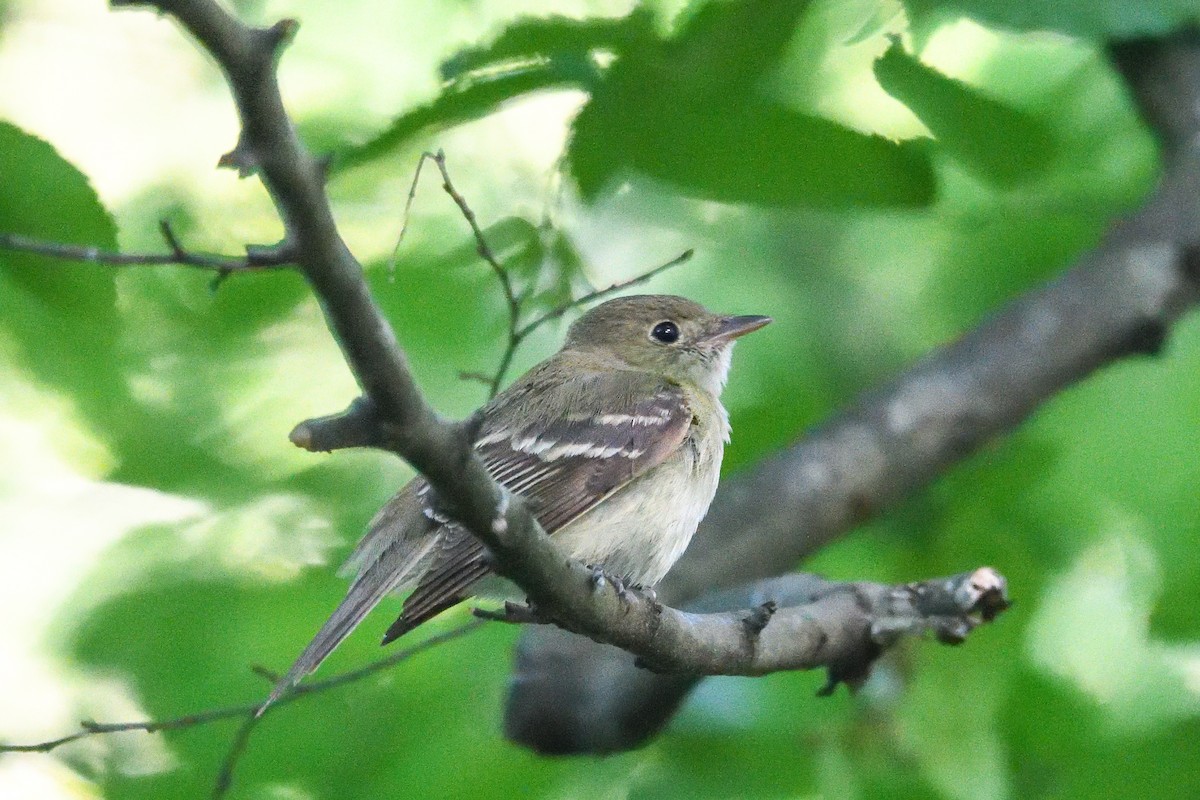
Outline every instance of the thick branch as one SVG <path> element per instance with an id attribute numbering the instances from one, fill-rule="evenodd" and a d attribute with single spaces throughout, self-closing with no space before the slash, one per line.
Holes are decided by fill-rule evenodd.
<path id="1" fill-rule="evenodd" d="M 932 353 L 889 385 L 866 396 L 793 447 L 767 459 L 723 486 L 696 539 L 659 590 L 667 601 L 684 602 L 716 587 L 750 581 L 790 570 L 806 556 L 940 475 L 944 470 L 1027 418 L 1058 392 L 1118 358 L 1159 352 L 1173 322 L 1200 300 L 1200 117 L 1200 46 L 1190 37 L 1177 41 L 1126 45 L 1116 54 L 1148 120 L 1163 134 L 1167 168 L 1162 184 L 1138 214 L 1114 228 L 1104 242 L 1059 279 L 1020 298 L 956 342 Z M 608 752 L 637 746 L 667 723 L 694 683 L 655 676 L 635 668 L 628 654 L 549 629 L 527 631 L 508 706 L 506 729 L 511 737 L 536 749 L 558 752 Z"/>
<path id="2" fill-rule="evenodd" d="M 260 175 L 285 223 L 286 240 L 318 298 L 353 373 L 387 428 L 389 445 L 425 475 L 471 530 L 489 534 L 502 493 L 474 455 L 460 428 L 442 421 L 422 397 L 410 373 L 394 333 L 371 296 L 360 266 L 338 233 L 323 185 L 324 165 L 302 145 L 284 108 L 274 70 L 279 49 L 294 35 L 298 23 L 286 20 L 268 28 L 247 27 L 212 0 L 156 0 L 147 3 L 176 18 L 214 58 L 225 74 L 237 105 L 242 127 L 237 145 L 220 163 Z M 515 503 L 509 513 L 511 528 L 534 528 L 533 519 Z"/>

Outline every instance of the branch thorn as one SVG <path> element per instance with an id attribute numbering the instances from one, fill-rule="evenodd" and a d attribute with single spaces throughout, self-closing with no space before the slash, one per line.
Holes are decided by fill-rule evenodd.
<path id="1" fill-rule="evenodd" d="M 743 623 L 748 633 L 753 637 L 757 637 L 765 628 L 777 610 L 777 604 L 772 600 L 768 600 L 750 611 L 748 615 L 743 619 Z"/>

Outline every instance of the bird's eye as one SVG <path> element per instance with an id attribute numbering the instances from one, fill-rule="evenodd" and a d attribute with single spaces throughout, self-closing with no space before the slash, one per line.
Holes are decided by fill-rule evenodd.
<path id="1" fill-rule="evenodd" d="M 678 340 L 680 334 L 678 326 L 673 322 L 668 320 L 657 323 L 652 330 L 650 335 L 654 339 L 660 342 L 670 344 Z"/>

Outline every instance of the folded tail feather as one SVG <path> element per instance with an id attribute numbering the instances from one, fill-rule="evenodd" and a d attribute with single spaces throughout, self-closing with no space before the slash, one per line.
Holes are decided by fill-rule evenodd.
<path id="1" fill-rule="evenodd" d="M 430 537 L 423 545 L 408 553 L 402 563 L 394 568 L 381 566 L 385 559 L 380 559 L 373 567 L 366 570 L 352 584 L 346 596 L 284 676 L 276 684 L 268 698 L 258 710 L 259 716 L 285 692 L 317 668 L 320 664 L 358 625 L 373 608 L 388 594 L 394 591 L 410 578 L 414 567 L 420 565 L 436 542 L 437 537 Z"/>
<path id="2" fill-rule="evenodd" d="M 487 562 L 485 548 L 474 538 L 464 534 L 462 538 L 454 542 L 451 550 L 443 555 L 422 578 L 417 587 L 404 603 L 401 615 L 389 628 L 381 644 L 388 644 L 443 611 L 470 597 L 470 588 L 491 572 Z"/>

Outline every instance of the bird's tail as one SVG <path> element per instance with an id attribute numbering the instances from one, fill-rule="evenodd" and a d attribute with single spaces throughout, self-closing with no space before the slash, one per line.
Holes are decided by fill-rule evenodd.
<path id="1" fill-rule="evenodd" d="M 258 709 L 255 716 L 260 716 L 277 700 L 302 679 L 316 669 L 320 664 L 358 625 L 385 596 L 401 587 L 410 578 L 413 571 L 429 553 L 437 540 L 437 536 L 429 536 L 424 543 L 405 556 L 404 562 L 398 565 L 388 564 L 388 559 L 380 558 L 370 567 L 364 570 L 352 584 L 345 598 L 281 679 L 277 682 L 268 698 Z"/>
<path id="2" fill-rule="evenodd" d="M 440 542 L 439 553 L 421 577 L 414 591 L 405 600 L 401 614 L 385 634 L 381 644 L 386 645 L 445 610 L 472 596 L 472 587 L 491 572 L 484 545 L 459 528 L 454 535 L 443 536 Z"/>

